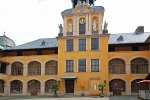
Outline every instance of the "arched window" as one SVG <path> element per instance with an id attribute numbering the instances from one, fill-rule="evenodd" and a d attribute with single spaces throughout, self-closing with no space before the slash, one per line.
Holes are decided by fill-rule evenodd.
<path id="1" fill-rule="evenodd" d="M 148 73 L 148 69 L 149 71 L 148 66 L 148 61 L 142 58 L 136 58 L 132 60 L 131 63 L 131 72 L 132 74 L 137 73 L 143 74 Z"/>
<path id="2" fill-rule="evenodd" d="M 52 84 L 56 83 L 57 81 L 53 79 L 46 81 L 45 84 L 45 92 L 53 92 L 51 88 Z"/>
<path id="3" fill-rule="evenodd" d="M 144 80 L 142 79 L 135 79 L 137 80 L 133 80 L 131 83 L 131 92 L 138 92 L 138 90 L 149 90 L 149 84 L 145 84 L 143 83 L 137 84 L 137 82 Z"/>
<path id="4" fill-rule="evenodd" d="M 125 74 L 125 62 L 121 59 L 115 58 L 117 59 L 113 59 L 109 61 L 109 73 L 116 74 Z"/>
<path id="5" fill-rule="evenodd" d="M 45 66 L 46 66 L 45 70 L 45 74 L 48 75 L 53 75 L 57 74 L 58 66 L 58 65 L 57 61 L 52 60 L 52 61 L 47 62 Z"/>
<path id="6" fill-rule="evenodd" d="M 111 93 L 112 91 L 114 95 L 121 95 L 121 92 L 125 92 L 125 81 L 124 81 L 120 79 L 113 79 L 115 80 L 111 80 L 109 83 L 109 89 Z"/>
<path id="7" fill-rule="evenodd" d="M 34 62 L 30 62 L 28 65 L 28 75 L 41 75 L 41 63 L 40 63 L 36 61 L 32 61 Z"/>
<path id="8" fill-rule="evenodd" d="M 0 93 L 4 93 L 4 81 L 2 80 L 0 80 Z"/>
<path id="9" fill-rule="evenodd" d="M 10 92 L 17 93 L 22 92 L 23 87 L 23 83 L 22 82 L 18 80 L 15 80 L 11 82 L 10 91 Z"/>
<path id="10" fill-rule="evenodd" d="M 23 75 L 23 64 L 19 62 L 16 62 L 12 64 L 11 69 L 11 75 Z"/>
<path id="11" fill-rule="evenodd" d="M 37 95 L 38 91 L 39 93 L 41 88 L 40 87 L 40 82 L 36 80 L 32 80 L 28 82 L 28 92 L 30 92 L 32 96 L 33 93 L 33 95 Z"/>
<path id="12" fill-rule="evenodd" d="M 79 23 L 79 35 L 84 34 L 85 34 L 86 26 L 86 19 L 84 18 L 80 18 Z"/>

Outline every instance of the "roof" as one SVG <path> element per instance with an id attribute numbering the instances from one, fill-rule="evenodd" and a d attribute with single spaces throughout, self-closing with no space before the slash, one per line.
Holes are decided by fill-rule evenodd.
<path id="1" fill-rule="evenodd" d="M 147 40 L 150 35 L 150 32 L 146 32 L 144 33 L 138 34 L 134 32 L 135 33 L 126 33 L 114 34 L 110 34 L 109 40 L 109 44 L 119 44 L 134 43 L 143 43 Z M 121 40 L 118 38 L 122 37 L 123 38 L 122 41 L 118 41 Z"/>
<path id="2" fill-rule="evenodd" d="M 110 34 L 109 41 L 108 40 L 109 44 L 121 44 L 136 43 L 142 43 L 146 42 L 146 41 L 150 35 L 150 32 L 146 32 L 144 33 L 139 34 L 133 33 L 126 33 L 114 34 Z M 11 48 L 6 49 L 9 50 L 15 50 L 19 49 L 17 50 L 26 49 L 32 49 L 47 48 L 51 48 L 58 47 L 58 43 L 56 38 L 40 38 L 42 39 L 38 39 L 24 44 Z"/>
<path id="3" fill-rule="evenodd" d="M 57 40 L 56 38 L 43 38 L 36 40 L 20 45 L 13 48 L 8 49 L 10 50 L 23 49 L 30 49 L 43 48 L 49 48 L 58 47 Z"/>
<path id="4" fill-rule="evenodd" d="M 93 11 L 100 10 L 104 10 L 104 7 L 102 6 L 95 6 L 90 8 L 94 9 L 93 10 Z M 70 13 L 72 12 L 73 8 L 69 8 L 71 9 L 67 9 L 61 12 L 61 14 L 65 14 Z"/>
<path id="5" fill-rule="evenodd" d="M 1 41 L 0 45 L 5 48 L 6 48 L 9 47 L 7 48 L 11 47 L 15 47 L 17 45 L 15 43 L 12 39 L 8 38 L 5 34 L 2 36 L 0 36 L 0 41 Z"/>

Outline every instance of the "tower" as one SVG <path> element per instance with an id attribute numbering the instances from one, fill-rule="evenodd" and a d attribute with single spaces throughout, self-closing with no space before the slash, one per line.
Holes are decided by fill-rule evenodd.
<path id="1" fill-rule="evenodd" d="M 81 85 L 85 85 L 86 89 L 85 88 L 86 94 L 84 95 L 95 95 L 99 94 L 99 91 L 96 84 L 105 80 L 108 81 L 108 68 L 103 66 L 108 66 L 108 54 L 108 42 L 109 34 L 103 34 L 102 27 L 103 18 L 104 14 L 104 7 L 100 6 L 94 6 L 94 4 L 95 0 L 72 0 L 73 7 L 71 9 L 67 9 L 62 12 L 61 13 L 63 20 L 63 24 L 59 26 L 60 32 L 57 38 L 58 42 L 58 65 L 60 69 L 58 73 L 58 77 L 60 78 L 61 82 L 61 86 L 62 86 L 60 90 L 62 93 L 74 93 L 74 95 L 79 95 L 81 90 L 80 87 Z"/>
<path id="2" fill-rule="evenodd" d="M 93 5 L 93 7 L 96 0 L 70 0 L 72 1 L 72 7 L 75 8 L 76 4 L 77 6 L 78 1 L 81 1 L 83 3 L 84 2 L 90 5 Z"/>
<path id="3" fill-rule="evenodd" d="M 64 10 L 61 14 L 62 14 L 63 20 L 63 36 L 68 36 L 87 35 L 96 34 L 100 34 L 104 33 L 102 31 L 102 25 L 104 13 L 104 7 L 102 6 L 94 6 L 94 5 L 95 0 L 72 0 L 73 8 Z M 91 6 L 92 4 L 93 6 Z M 60 36 L 62 36 L 61 34 Z"/>

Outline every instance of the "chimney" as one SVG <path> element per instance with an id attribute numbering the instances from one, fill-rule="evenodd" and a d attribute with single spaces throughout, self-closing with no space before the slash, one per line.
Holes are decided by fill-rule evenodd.
<path id="1" fill-rule="evenodd" d="M 144 33 L 144 26 L 138 26 L 138 27 L 135 31 L 136 34 L 139 34 Z"/>

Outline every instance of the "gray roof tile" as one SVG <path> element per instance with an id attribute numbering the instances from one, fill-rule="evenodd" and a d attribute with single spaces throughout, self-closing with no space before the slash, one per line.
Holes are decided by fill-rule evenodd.
<path id="1" fill-rule="evenodd" d="M 150 35 L 150 32 L 140 33 L 142 34 L 136 34 L 135 32 L 133 33 L 126 33 L 114 34 L 110 34 L 109 40 L 109 44 L 118 44 L 133 43 L 141 43 L 145 42 Z M 121 35 L 123 37 L 123 41 L 118 41 L 118 39 Z"/>
<path id="2" fill-rule="evenodd" d="M 150 35 L 150 32 L 147 32 L 139 34 L 133 33 L 126 33 L 114 34 L 110 34 L 109 41 L 108 40 L 109 44 L 119 44 L 134 43 L 143 43 L 147 40 Z M 56 38 L 43 38 L 33 41 L 17 46 L 13 48 L 9 48 L 8 50 L 24 49 L 30 49 L 45 48 L 49 48 L 58 47 L 58 43 Z M 122 38 L 123 36 L 123 41 L 122 39 L 121 41 L 117 39 L 121 36 Z"/>
<path id="3" fill-rule="evenodd" d="M 10 50 L 19 49 L 30 49 L 43 48 L 49 48 L 58 47 L 57 40 L 56 38 L 43 38 L 33 41 L 20 45 L 13 48 L 8 49 Z M 43 45 L 43 40 L 45 43 L 45 45 Z"/>

